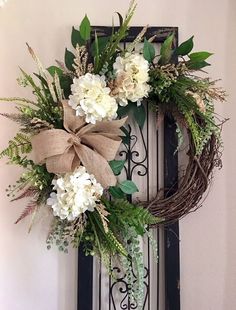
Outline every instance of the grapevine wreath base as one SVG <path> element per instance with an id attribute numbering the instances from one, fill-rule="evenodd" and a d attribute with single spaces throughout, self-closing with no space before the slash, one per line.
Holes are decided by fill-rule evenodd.
<path id="1" fill-rule="evenodd" d="M 191 133 L 188 133 L 189 137 L 188 163 L 184 173 L 181 177 L 178 183 L 178 189 L 174 190 L 174 194 L 168 195 L 168 193 L 172 191 L 176 184 L 172 188 L 160 190 L 155 198 L 151 201 L 145 203 L 145 205 L 153 215 L 164 219 L 163 223 L 167 224 L 174 222 L 190 213 L 195 211 L 202 206 L 202 197 L 208 188 L 213 176 L 213 172 L 214 168 L 221 168 L 222 165 L 221 160 L 221 146 L 213 133 L 211 137 L 205 146 L 200 156 L 196 156 L 194 150 L 194 145 L 191 138 Z M 162 197 L 164 196 L 164 191 L 166 195 L 166 198 Z"/>

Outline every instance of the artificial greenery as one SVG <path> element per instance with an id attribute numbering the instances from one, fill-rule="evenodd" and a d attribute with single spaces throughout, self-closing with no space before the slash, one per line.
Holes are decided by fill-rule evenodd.
<path id="1" fill-rule="evenodd" d="M 152 86 L 152 91 L 149 98 L 150 102 L 158 111 L 160 115 L 167 113 L 172 114 L 176 121 L 178 133 L 181 128 L 178 124 L 181 124 L 190 131 L 194 143 L 196 155 L 200 155 L 204 147 L 214 133 L 220 140 L 220 124 L 216 124 L 214 113 L 214 100 L 225 101 L 225 92 L 220 88 L 215 87 L 216 81 L 210 81 L 209 78 L 202 78 L 194 72 L 199 71 L 205 73 L 201 70 L 210 64 L 205 61 L 213 54 L 206 52 L 199 52 L 191 53 L 194 45 L 192 37 L 177 48 L 172 48 L 173 36 L 171 35 L 166 40 L 161 51 L 160 59 L 157 64 L 152 64 L 150 71 L 150 83 Z M 181 144 L 182 135 L 178 134 L 180 138 L 179 145 Z M 179 59 L 177 65 L 173 60 Z"/>

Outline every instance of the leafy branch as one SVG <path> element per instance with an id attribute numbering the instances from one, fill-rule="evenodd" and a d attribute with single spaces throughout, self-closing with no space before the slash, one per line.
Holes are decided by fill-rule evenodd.
<path id="1" fill-rule="evenodd" d="M 97 53 L 95 65 L 94 69 L 95 73 L 99 73 L 102 69 L 105 64 L 110 62 L 119 47 L 119 43 L 126 37 L 128 29 L 129 29 L 129 24 L 132 17 L 136 8 L 136 4 L 135 1 L 131 1 L 130 6 L 126 15 L 124 19 L 117 32 L 113 32 L 105 48 L 99 56 Z M 98 46 L 97 49 L 98 51 Z"/>

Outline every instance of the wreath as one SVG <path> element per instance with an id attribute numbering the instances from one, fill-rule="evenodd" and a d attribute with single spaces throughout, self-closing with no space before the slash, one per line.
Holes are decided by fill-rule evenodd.
<path id="1" fill-rule="evenodd" d="M 210 64 L 205 61 L 212 55 L 207 52 L 193 52 L 193 37 L 173 49 L 173 33 L 162 44 L 159 56 L 154 49 L 153 38 L 145 38 L 146 26 L 139 34 L 133 42 L 122 49 L 119 44 L 128 35 L 129 24 L 137 5 L 132 1 L 125 18 L 119 14 L 120 26 L 114 29 L 110 37 L 100 37 L 93 33 L 87 16 L 82 20 L 79 30 L 72 28 L 72 44 L 75 49 L 74 54 L 66 48 L 65 55 L 65 62 L 57 61 L 57 65 L 45 68 L 31 47 L 27 45 L 30 53 L 37 66 L 38 72 L 31 75 L 20 69 L 22 74 L 18 81 L 21 86 L 31 88 L 35 101 L 22 98 L 0 98 L 6 102 L 14 102 L 16 106 L 16 113 L 2 115 L 20 124 L 19 131 L 1 153 L 1 157 L 6 156 L 10 163 L 23 167 L 24 171 L 16 184 L 7 188 L 7 195 L 14 201 L 25 198 L 31 198 L 16 223 L 28 216 L 32 218 L 30 230 L 40 209 L 45 207 L 52 216 L 52 223 L 47 240 L 48 250 L 55 243 L 61 251 L 67 252 L 70 244 L 76 247 L 82 246 L 85 255 L 98 255 L 110 271 L 110 257 L 117 257 L 126 272 L 127 278 L 132 287 L 131 294 L 141 308 L 143 300 L 143 280 L 144 272 L 143 257 L 139 242 L 144 233 L 151 239 L 155 257 L 157 247 L 148 230 L 149 226 L 176 220 L 199 206 L 202 195 L 206 190 L 212 175 L 213 168 L 220 165 L 220 159 L 222 142 L 220 137 L 222 121 L 215 117 L 213 101 L 225 101 L 225 92 L 216 86 L 216 82 L 202 76 L 203 69 Z M 158 125 L 167 114 L 174 119 L 179 143 L 176 152 L 180 149 L 186 133 L 189 139 L 189 160 L 186 170 L 179 183 L 179 189 L 167 198 L 163 198 L 161 190 L 153 201 L 130 203 L 129 196 L 139 190 L 132 180 L 117 181 L 117 177 L 125 166 L 125 160 L 117 160 L 116 155 L 121 143 L 129 143 L 130 138 L 126 128 L 127 114 L 135 120 L 141 128 L 145 122 L 145 105 L 149 105 L 158 115 Z M 144 42 L 141 51 L 139 42 Z M 137 280 L 133 281 L 134 273 Z"/>

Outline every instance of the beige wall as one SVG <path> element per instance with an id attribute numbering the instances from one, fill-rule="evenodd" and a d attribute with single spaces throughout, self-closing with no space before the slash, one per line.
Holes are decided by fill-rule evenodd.
<path id="1" fill-rule="evenodd" d="M 223 106 L 217 106 L 218 111 L 225 116 L 231 116 L 231 121 L 225 126 L 224 133 L 225 150 L 224 155 L 224 168 L 215 174 L 215 179 L 205 203 L 205 208 L 181 221 L 181 302 L 183 310 L 236 310 L 236 244 L 235 240 L 236 232 L 235 182 L 236 170 L 234 163 L 236 152 L 234 100 L 236 96 L 235 86 L 236 64 L 235 58 L 236 54 L 236 0 L 139 0 L 138 8 L 132 25 L 148 25 L 179 26 L 181 41 L 195 33 L 196 49 L 206 49 L 215 53 L 211 61 L 214 66 L 209 70 L 214 78 L 221 77 L 229 95 L 229 103 Z M 15 167 L 6 166 L 2 160 L 0 166 L 0 188 L 1 206 L 0 229 L 0 309 L 7 310 L 74 310 L 76 301 L 76 253 L 72 251 L 69 255 L 59 254 L 56 249 L 46 252 L 44 243 L 46 231 L 42 222 L 34 228 L 31 234 L 27 234 L 27 221 L 19 225 L 12 225 L 22 208 L 24 203 L 10 204 L 4 192 L 6 185 L 14 182 L 19 172 Z M 18 88 L 15 80 L 19 73 L 18 65 L 31 72 L 34 68 L 25 48 L 26 40 L 37 52 L 45 65 L 50 65 L 55 58 L 62 60 L 65 46 L 69 46 L 71 25 L 78 25 L 85 12 L 88 14 L 93 24 L 102 25 L 110 25 L 112 13 L 118 10 L 123 13 L 128 4 L 127 0 L 100 1 L 92 0 L 81 1 L 71 0 L 10 0 L 0 12 L 0 96 L 19 96 L 28 95 L 26 90 Z M 0 129 L 0 148 L 4 147 L 16 130 L 16 126 L 1 118 Z M 0 111 L 12 111 L 11 105 L 1 104 Z"/>

